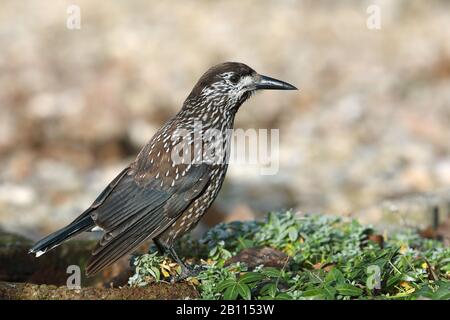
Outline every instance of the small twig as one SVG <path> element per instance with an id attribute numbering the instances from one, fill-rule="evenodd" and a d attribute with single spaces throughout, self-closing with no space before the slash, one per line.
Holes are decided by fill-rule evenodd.
<path id="1" fill-rule="evenodd" d="M 429 262 L 425 257 L 422 257 L 426 263 L 427 264 L 427 268 L 429 271 L 429 275 L 431 275 L 431 277 L 432 277 L 434 281 L 438 281 L 439 279 L 438 275 L 437 275 L 433 269 L 433 268 Z"/>
<path id="2" fill-rule="evenodd" d="M 403 275 L 403 273 L 389 260 L 388 259 L 389 264 L 394 268 L 394 270 L 398 272 L 398 273 Z"/>

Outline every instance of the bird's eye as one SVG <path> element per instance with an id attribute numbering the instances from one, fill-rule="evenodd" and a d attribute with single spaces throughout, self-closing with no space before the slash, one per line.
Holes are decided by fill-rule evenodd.
<path id="1" fill-rule="evenodd" d="M 239 76 L 235 74 L 233 75 L 228 79 L 234 84 L 236 84 L 239 80 Z"/>

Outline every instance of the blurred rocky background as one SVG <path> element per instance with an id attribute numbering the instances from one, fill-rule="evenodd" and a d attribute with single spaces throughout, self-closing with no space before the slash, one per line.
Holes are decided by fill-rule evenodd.
<path id="1" fill-rule="evenodd" d="M 0 228 L 35 239 L 68 223 L 89 205 L 106 185 L 136 154 L 162 123 L 177 112 L 196 80 L 209 66 L 225 61 L 240 61 L 265 74 L 285 80 L 298 86 L 299 92 L 265 92 L 254 97 L 242 108 L 236 119 L 236 128 L 280 129 L 279 173 L 269 176 L 261 175 L 257 165 L 232 165 L 224 188 L 202 227 L 222 221 L 251 219 L 271 210 L 293 208 L 306 212 L 353 215 L 363 221 L 381 225 L 406 224 L 427 226 L 438 216 L 442 219 L 450 210 L 450 3 L 446 1 L 399 0 L 395 1 L 222 1 L 75 1 L 3 0 L 0 8 Z M 377 3 L 381 9 L 381 30 L 370 30 L 366 27 L 367 7 Z M 81 30 L 66 29 L 67 8 L 71 3 L 81 7 Z"/>

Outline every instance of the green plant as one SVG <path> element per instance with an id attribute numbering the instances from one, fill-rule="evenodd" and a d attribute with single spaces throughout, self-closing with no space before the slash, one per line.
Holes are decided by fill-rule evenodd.
<path id="1" fill-rule="evenodd" d="M 194 278 L 202 299 L 413 299 L 419 298 L 440 299 L 450 299 L 450 249 L 438 241 L 423 239 L 413 230 L 406 230 L 394 234 L 385 240 L 382 246 L 369 237 L 374 233 L 374 228 L 363 226 L 356 221 L 332 216 L 297 216 L 290 212 L 283 213 L 270 213 L 264 221 L 238 222 L 218 225 L 210 230 L 198 241 L 189 239 L 189 244 L 196 248 L 195 252 L 198 256 L 188 256 L 203 266 L 203 270 Z M 228 263 L 229 258 L 237 254 L 245 248 L 271 247 L 284 252 L 290 257 L 283 268 L 278 269 L 259 266 L 250 271 L 244 263 Z M 144 285 L 151 280 L 159 280 L 162 269 L 162 258 L 153 253 L 139 257 L 135 261 L 136 273 L 130 280 L 130 284 Z"/>
<path id="2" fill-rule="evenodd" d="M 150 253 L 138 256 L 134 256 L 132 259 L 132 263 L 135 267 L 135 274 L 131 277 L 130 277 L 128 282 L 130 286 L 144 286 L 150 283 L 154 282 L 158 282 L 163 279 L 167 279 L 174 276 L 179 273 L 180 269 L 178 265 L 172 262 L 165 256 L 161 256 L 156 252 L 152 252 Z"/>

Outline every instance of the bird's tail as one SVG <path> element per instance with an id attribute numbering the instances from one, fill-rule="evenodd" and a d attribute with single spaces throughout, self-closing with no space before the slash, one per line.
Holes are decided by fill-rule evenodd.
<path id="1" fill-rule="evenodd" d="M 90 216 L 91 215 L 85 215 L 82 219 L 77 219 L 67 226 L 51 234 L 37 242 L 34 245 L 29 251 L 29 253 L 35 253 L 37 257 L 41 256 L 52 249 L 56 247 L 66 240 L 84 231 L 91 229 L 95 226 L 94 222 Z"/>

